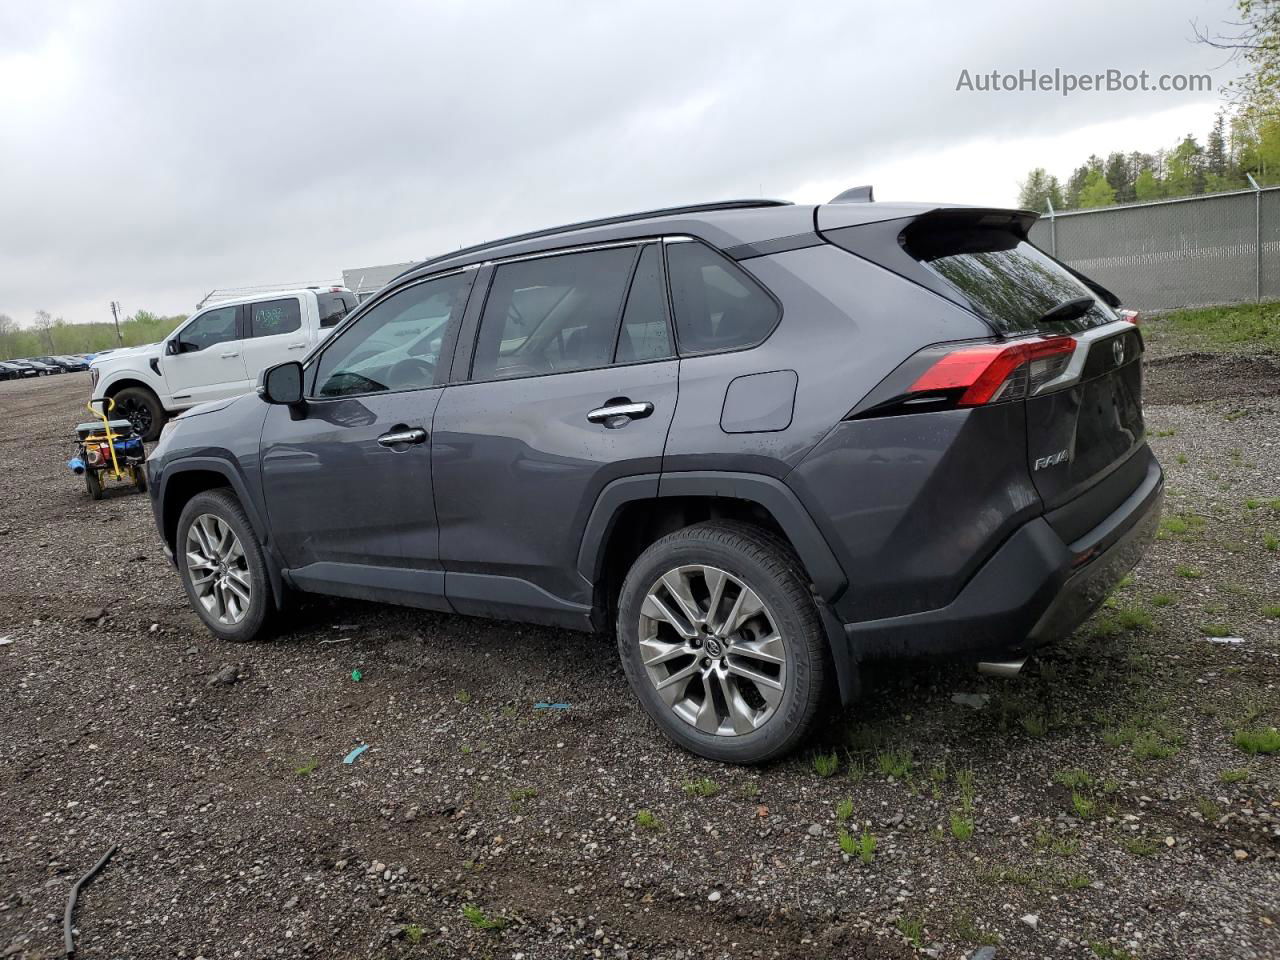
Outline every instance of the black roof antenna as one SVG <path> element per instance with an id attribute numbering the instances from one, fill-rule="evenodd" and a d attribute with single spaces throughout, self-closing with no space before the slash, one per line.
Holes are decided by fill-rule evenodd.
<path id="1" fill-rule="evenodd" d="M 873 189 L 871 185 L 864 185 L 854 187 L 844 191 L 832 199 L 829 203 L 854 203 L 873 202 Z"/>

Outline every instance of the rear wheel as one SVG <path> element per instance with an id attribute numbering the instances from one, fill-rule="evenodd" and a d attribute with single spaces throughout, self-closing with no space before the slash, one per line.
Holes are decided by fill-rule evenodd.
<path id="1" fill-rule="evenodd" d="M 712 522 L 685 528 L 655 542 L 635 561 L 624 582 L 619 601 L 617 634 L 621 659 L 630 684 L 647 712 L 670 739 L 701 756 L 732 763 L 763 763 L 788 753 L 804 739 L 818 714 L 832 673 L 821 620 L 799 561 L 784 541 L 760 528 L 736 522 Z"/>
<path id="2" fill-rule="evenodd" d="M 148 389 L 140 387 L 127 387 L 113 395 L 114 405 L 109 417 L 128 419 L 133 426 L 134 432 L 146 442 L 153 442 L 158 439 L 167 416 L 157 396 Z"/>
<path id="3" fill-rule="evenodd" d="M 222 639 L 244 641 L 257 639 L 264 633 L 271 609 L 270 585 L 263 553 L 240 503 L 229 490 L 214 490 L 197 494 L 184 508 L 178 522 L 175 549 L 180 576 L 192 607 L 211 632 Z"/>
<path id="4" fill-rule="evenodd" d="M 91 499 L 97 501 L 102 499 L 103 495 L 103 489 L 96 470 L 88 467 L 85 471 L 85 484 Z"/>
<path id="5" fill-rule="evenodd" d="M 139 464 L 132 467 L 133 482 L 137 492 L 141 493 L 145 493 L 148 489 L 145 469 L 144 465 Z"/>

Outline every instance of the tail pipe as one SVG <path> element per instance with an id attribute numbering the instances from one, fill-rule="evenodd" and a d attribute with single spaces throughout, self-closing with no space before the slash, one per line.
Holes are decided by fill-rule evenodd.
<path id="1" fill-rule="evenodd" d="M 1016 677 L 1022 670 L 1028 658 L 1024 658 L 1008 661 L 983 661 L 978 663 L 978 671 L 985 675 L 1006 678 Z"/>

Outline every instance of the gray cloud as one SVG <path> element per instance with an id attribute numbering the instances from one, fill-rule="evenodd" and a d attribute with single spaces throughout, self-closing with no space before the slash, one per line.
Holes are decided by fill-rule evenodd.
<path id="1" fill-rule="evenodd" d="M 72 320 L 101 319 L 108 299 L 119 298 L 128 309 L 185 310 L 211 286 L 336 277 L 343 267 L 409 259 L 526 228 L 612 212 L 727 196 L 790 195 L 806 181 L 860 179 L 859 171 L 984 138 L 1024 138 L 1189 103 L 1191 94 L 979 95 L 954 92 L 959 71 L 1057 67 L 1083 73 L 1113 68 L 1202 73 L 1222 63 L 1220 54 L 1190 43 L 1192 16 L 1216 24 L 1231 14 L 1230 0 L 1147 0 L 1062 4 L 867 5 L 843 3 L 684 3 L 89 4 L 0 12 L 0 310 L 25 321 L 41 306 Z M 968 200 L 953 170 L 941 172 L 918 196 Z M 1202 95 L 1206 126 L 1216 94 Z M 1065 167 L 1079 158 L 1044 158 Z"/>

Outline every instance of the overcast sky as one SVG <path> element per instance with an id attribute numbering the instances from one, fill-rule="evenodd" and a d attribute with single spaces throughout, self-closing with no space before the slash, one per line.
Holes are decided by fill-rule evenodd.
<path id="1" fill-rule="evenodd" d="M 336 278 L 346 268 L 409 260 L 525 229 L 673 203 L 762 195 L 815 203 L 855 184 L 874 183 L 877 198 L 1012 205 L 1025 171 L 1039 164 L 1064 177 L 1091 152 L 1168 147 L 1190 131 L 1203 138 L 1234 69 L 1218 52 L 1192 42 L 1191 20 L 1217 27 L 1232 16 L 1231 0 L 1110 0 L 950 3 L 662 2 L 252 3 L 28 3 L 0 0 L 0 309 L 26 325 L 40 307 L 73 321 L 109 319 L 108 300 L 119 299 L 126 311 L 187 312 L 210 288 Z M 1213 74 L 1209 93 L 976 93 L 955 90 L 965 68 L 972 72 L 1044 70 Z"/>

